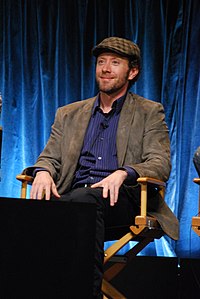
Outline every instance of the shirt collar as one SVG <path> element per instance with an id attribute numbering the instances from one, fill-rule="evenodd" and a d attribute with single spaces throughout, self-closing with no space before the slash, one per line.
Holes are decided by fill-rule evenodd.
<path id="1" fill-rule="evenodd" d="M 113 108 L 115 109 L 116 113 L 119 113 L 121 110 L 125 100 L 126 96 L 126 94 L 124 94 L 124 95 L 114 101 L 112 107 Z M 92 115 L 95 115 L 96 111 L 100 108 L 100 94 L 98 94 L 96 99 L 94 103 L 94 105 L 92 111 Z"/>

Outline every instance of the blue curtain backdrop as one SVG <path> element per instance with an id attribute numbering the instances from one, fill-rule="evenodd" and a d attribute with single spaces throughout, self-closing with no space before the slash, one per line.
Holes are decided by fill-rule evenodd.
<path id="1" fill-rule="evenodd" d="M 172 162 L 172 170 L 166 192 L 166 201 L 177 216 L 180 222 L 180 240 L 176 242 L 163 238 L 149 247 L 145 254 L 185 257 L 200 257 L 200 239 L 191 229 L 191 218 L 197 214 L 198 204 L 198 186 L 193 183 L 193 178 L 197 176 L 192 160 L 193 155 L 196 149 L 200 144 L 200 56 L 199 52 L 200 36 L 200 0 L 118 0 L 22 0 L 0 0 L 0 91 L 2 95 L 3 105 L 1 120 L 3 131 L 0 192 L 0 197 L 20 197 L 20 183 L 14 178 L 24 168 L 34 163 L 47 141 L 56 110 L 60 106 L 95 95 L 97 91 L 94 76 L 95 69 L 94 59 L 91 55 L 92 47 L 106 37 L 114 35 L 131 39 L 140 46 L 142 55 L 142 71 L 139 81 L 132 87 L 133 91 L 152 100 L 160 102 L 164 105 L 167 123 L 170 131 Z"/>

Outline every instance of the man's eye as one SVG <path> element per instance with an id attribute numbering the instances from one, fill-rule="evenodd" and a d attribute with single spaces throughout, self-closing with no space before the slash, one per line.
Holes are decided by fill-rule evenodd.
<path id="1" fill-rule="evenodd" d="M 113 61 L 113 63 L 112 61 L 113 65 L 119 65 L 119 61 Z"/>
<path id="2" fill-rule="evenodd" d="M 103 60 L 98 60 L 98 64 L 102 65 L 104 62 Z"/>

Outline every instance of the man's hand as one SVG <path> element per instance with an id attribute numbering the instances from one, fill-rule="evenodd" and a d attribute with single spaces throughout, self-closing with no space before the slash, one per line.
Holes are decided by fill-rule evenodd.
<path id="1" fill-rule="evenodd" d="M 60 196 L 57 191 L 56 185 L 55 184 L 53 180 L 48 171 L 38 171 L 34 180 L 32 186 L 30 194 L 30 198 L 33 199 L 39 199 L 39 200 L 43 199 L 45 192 L 45 199 L 48 200 L 50 199 L 51 193 L 57 197 L 59 198 Z"/>
<path id="2" fill-rule="evenodd" d="M 124 170 L 117 170 L 99 182 L 92 185 L 91 188 L 103 187 L 103 198 L 107 198 L 110 194 L 110 205 L 113 206 L 115 205 L 118 199 L 119 189 L 122 184 L 127 177 L 128 173 Z"/>

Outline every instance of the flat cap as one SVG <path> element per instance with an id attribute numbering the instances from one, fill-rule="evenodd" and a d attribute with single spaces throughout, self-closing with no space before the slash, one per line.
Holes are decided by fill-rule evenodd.
<path id="1" fill-rule="evenodd" d="M 120 55 L 125 56 L 131 58 L 131 57 L 136 58 L 140 58 L 140 50 L 138 46 L 130 40 L 122 38 L 116 37 L 111 37 L 104 39 L 104 40 L 92 49 L 92 54 L 96 57 L 102 53 L 105 52 L 114 52 Z"/>

